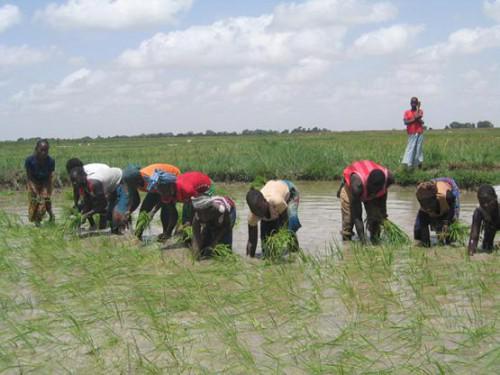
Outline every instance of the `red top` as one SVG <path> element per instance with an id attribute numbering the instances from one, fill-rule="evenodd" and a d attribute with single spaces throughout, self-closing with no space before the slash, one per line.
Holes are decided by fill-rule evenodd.
<path id="1" fill-rule="evenodd" d="M 406 125 L 407 127 L 407 133 L 410 134 L 422 134 L 423 132 L 423 124 L 421 119 L 420 119 L 416 121 L 415 121 L 408 125 Z M 423 116 L 423 111 L 421 110 L 415 111 L 415 112 L 410 109 L 410 110 L 405 111 L 404 116 L 404 121 L 409 122 L 407 121 L 412 121 L 414 120 L 417 113 Z"/>
<path id="2" fill-rule="evenodd" d="M 351 165 L 344 169 L 343 175 L 345 183 L 350 189 L 351 185 L 351 178 L 352 174 L 356 174 L 361 179 L 363 187 L 363 192 L 361 197 L 361 201 L 367 201 L 375 198 L 379 198 L 385 195 L 387 191 L 388 169 L 372 161 L 368 160 L 353 162 Z M 370 173 L 375 170 L 381 170 L 384 174 L 386 179 L 386 183 L 381 191 L 378 192 L 374 198 L 368 198 L 367 187 L 367 181 Z"/>
<path id="3" fill-rule="evenodd" d="M 177 176 L 176 187 L 176 196 L 174 200 L 172 197 L 166 197 L 161 200 L 166 203 L 170 203 L 174 201 L 184 202 L 188 200 L 193 197 L 196 197 L 210 189 L 212 182 L 208 176 L 200 172 L 187 172 Z"/>

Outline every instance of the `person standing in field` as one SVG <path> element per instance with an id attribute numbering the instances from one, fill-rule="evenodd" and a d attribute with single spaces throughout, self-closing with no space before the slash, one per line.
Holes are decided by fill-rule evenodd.
<path id="1" fill-rule="evenodd" d="M 260 191 L 252 187 L 247 194 L 246 199 L 248 205 L 251 212 L 248 218 L 248 238 L 246 254 L 251 257 L 255 257 L 258 238 L 258 225 L 260 220 L 261 235 L 260 235 L 263 254 L 265 256 L 265 248 L 266 240 L 281 229 L 286 228 L 293 235 L 296 249 L 300 247 L 295 233 L 300 229 L 301 225 L 298 216 L 298 208 L 300 200 L 300 195 L 299 191 L 291 181 L 285 180 L 269 180 Z"/>
<path id="2" fill-rule="evenodd" d="M 494 247 L 494 239 L 497 231 L 500 230 L 500 206 L 498 202 L 498 198 L 494 188 L 490 185 L 481 185 L 478 190 L 477 194 L 479 205 L 474 211 L 470 235 L 468 247 L 468 251 L 469 255 L 474 255 L 476 252 L 482 227 L 484 230 L 484 234 L 482 246 L 482 250 L 488 252 L 492 252 Z"/>
<path id="3" fill-rule="evenodd" d="M 342 227 L 342 237 L 343 241 L 351 241 L 353 233 L 353 227 L 355 227 L 357 235 L 363 243 L 367 243 L 362 216 L 362 204 L 364 205 L 367 216 L 367 225 L 372 242 L 378 242 L 381 230 L 381 225 L 387 217 L 387 199 L 388 187 L 394 183 L 394 179 L 390 171 L 386 168 L 370 160 L 356 161 L 344 169 L 342 183 L 337 194 L 341 201 Z"/>
<path id="4" fill-rule="evenodd" d="M 139 191 L 147 192 L 139 211 L 148 213 L 151 219 L 157 211 L 161 209 L 161 219 L 163 231 L 159 237 L 159 241 L 169 239 L 176 224 L 177 218 L 177 211 L 174 203 L 166 203 L 161 200 L 162 193 L 166 188 L 170 186 L 170 182 L 176 182 L 176 176 L 180 175 L 180 170 L 175 166 L 164 163 L 156 163 L 147 166 L 141 169 L 135 166 L 129 166 L 123 172 L 122 184 L 117 188 L 117 201 L 113 213 L 113 231 L 118 234 L 122 229 L 128 225 L 131 215 L 137 208 L 141 202 L 140 200 Z M 140 239 L 142 236 L 142 229 L 137 234 Z M 171 222 L 170 217 L 175 217 L 175 222 Z"/>
<path id="5" fill-rule="evenodd" d="M 408 168 L 422 167 L 423 159 L 423 133 L 424 129 L 423 112 L 421 108 L 421 104 L 417 97 L 412 97 L 410 103 L 411 109 L 405 111 L 403 120 L 407 128 L 408 140 L 407 146 L 403 157 L 402 164 Z"/>
<path id="6" fill-rule="evenodd" d="M 449 226 L 453 223 L 458 220 L 460 207 L 460 191 L 455 181 L 451 178 L 445 177 L 437 178 L 421 183 L 417 187 L 416 196 L 420 206 L 414 225 L 414 239 L 421 242 L 424 247 L 431 247 L 430 236 L 430 228 L 435 229 L 437 236 L 447 244 L 452 242 L 449 233 Z"/>
<path id="7" fill-rule="evenodd" d="M 55 170 L 55 161 L 48 155 L 49 151 L 49 142 L 45 139 L 41 139 L 37 141 L 34 152 L 31 156 L 27 157 L 25 161 L 25 167 L 27 175 L 27 184 L 29 195 L 29 218 L 30 222 L 34 222 L 36 226 L 39 226 L 46 212 L 49 214 L 49 220 L 53 221 L 54 217 L 51 200 L 53 179 L 53 175 Z"/>

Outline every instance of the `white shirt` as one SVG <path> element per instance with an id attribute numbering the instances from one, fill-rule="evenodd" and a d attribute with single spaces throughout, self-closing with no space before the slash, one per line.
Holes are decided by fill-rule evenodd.
<path id="1" fill-rule="evenodd" d="M 99 163 L 93 163 L 84 165 L 84 170 L 87 175 L 87 179 L 96 180 L 103 184 L 103 189 L 106 195 L 111 193 L 116 190 L 121 181 L 122 177 L 122 170 L 119 168 L 112 168 L 105 164 Z"/>

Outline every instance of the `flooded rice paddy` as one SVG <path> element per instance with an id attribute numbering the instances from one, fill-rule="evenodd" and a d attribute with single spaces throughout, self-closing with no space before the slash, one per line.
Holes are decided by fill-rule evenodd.
<path id="1" fill-rule="evenodd" d="M 336 195 L 338 188 L 338 182 L 299 182 L 297 185 L 301 193 L 301 199 L 299 207 L 299 216 L 302 226 L 298 233 L 300 243 L 304 250 L 314 254 L 321 253 L 333 243 L 341 243 L 340 233 L 341 229 L 340 202 Z M 390 189 L 388 200 L 388 215 L 391 220 L 406 231 L 411 238 L 413 235 L 413 225 L 418 209 L 418 205 L 413 188 L 396 187 Z M 234 229 L 233 242 L 234 251 L 239 254 L 245 254 L 248 231 L 246 223 L 249 211 L 244 198 L 249 185 L 235 183 L 237 184 L 217 184 L 236 201 L 238 219 Z M 25 194 L 15 193 L 0 197 L 0 209 L 20 216 L 27 222 L 27 207 Z M 477 204 L 476 192 L 464 191 L 461 196 L 461 213 L 460 218 L 464 223 L 471 224 L 472 214 Z M 150 238 L 162 232 L 159 215 L 157 213 L 151 228 L 146 234 L 145 238 Z M 61 205 L 69 206 L 66 192 L 66 198 L 63 194 L 55 195 L 55 208 L 56 216 L 61 216 Z"/>
<path id="2" fill-rule="evenodd" d="M 500 374 L 500 258 L 497 254 L 481 254 L 469 260 L 461 247 L 416 248 L 409 246 L 329 246 L 340 240 L 340 214 L 336 183 L 298 183 L 302 198 L 299 210 L 303 228 L 298 232 L 301 244 L 308 254 L 276 263 L 236 256 L 195 263 L 185 249 L 162 251 L 158 243 L 141 244 L 129 236 L 103 236 L 80 238 L 64 234 L 58 225 L 38 228 L 26 224 L 26 194 L 2 192 L 0 198 L 0 373 L 141 373 L 332 374 Z M 411 235 L 414 218 L 418 209 L 412 189 L 393 188 L 389 194 L 388 209 L 390 218 Z M 236 253 L 244 254 L 247 233 L 244 197 L 247 186 L 231 184 L 223 187 L 237 200 L 239 219 L 234 236 Z M 475 204 L 475 193 L 465 192 L 462 197 L 461 219 L 469 224 Z M 71 205 L 66 192 L 55 196 L 56 214 L 62 218 L 61 207 Z M 159 234 L 159 222 L 157 217 L 149 235 Z M 9 213 L 22 216 L 18 223 Z"/>

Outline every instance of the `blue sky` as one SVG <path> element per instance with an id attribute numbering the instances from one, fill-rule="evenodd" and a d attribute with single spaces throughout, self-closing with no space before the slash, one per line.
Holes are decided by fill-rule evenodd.
<path id="1" fill-rule="evenodd" d="M 454 120 L 475 122 L 486 119 L 500 125 L 497 102 L 500 96 L 500 0 L 471 1 L 333 0 L 278 1 L 168 0 L 108 0 L 10 1 L 0 0 L 0 140 L 42 136 L 65 137 L 215 130 L 241 130 L 248 128 L 290 129 L 299 126 L 318 126 L 336 130 L 385 129 L 402 128 L 402 113 L 413 95 L 420 96 L 428 126 L 439 128 Z"/>

